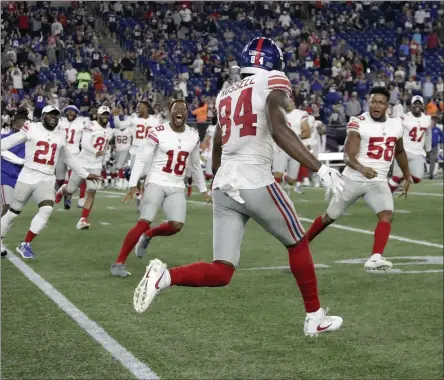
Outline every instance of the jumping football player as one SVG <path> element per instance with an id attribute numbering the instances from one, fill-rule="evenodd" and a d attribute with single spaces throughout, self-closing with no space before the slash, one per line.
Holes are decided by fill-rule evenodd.
<path id="1" fill-rule="evenodd" d="M 297 216 L 291 200 L 275 181 L 271 171 L 273 152 L 273 141 L 291 157 L 299 161 L 314 172 L 318 172 L 328 195 L 332 193 L 340 197 L 343 183 L 340 173 L 323 165 L 307 151 L 298 137 L 288 125 L 287 104 L 291 94 L 291 83 L 282 71 L 284 66 L 282 51 L 271 39 L 262 37 L 254 39 L 246 45 L 242 53 L 244 64 L 241 72 L 243 79 L 219 93 L 216 102 L 219 124 L 215 134 L 213 154 L 213 170 L 215 174 L 213 185 L 213 263 L 200 262 L 167 270 L 166 265 L 157 259 L 151 261 L 142 280 L 136 289 L 133 300 L 136 311 L 141 312 L 145 311 L 159 291 L 173 285 L 193 287 L 221 287 L 229 284 L 239 261 L 241 244 L 247 222 L 251 218 L 258 222 L 265 230 L 277 238 L 288 250 L 290 267 L 301 292 L 306 311 L 304 331 L 309 336 L 339 329 L 343 322 L 341 317 L 327 316 L 319 301 L 316 276 L 307 238 Z"/>

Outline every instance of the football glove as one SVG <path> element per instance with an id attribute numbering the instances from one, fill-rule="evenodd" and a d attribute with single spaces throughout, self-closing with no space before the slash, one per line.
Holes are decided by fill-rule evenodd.
<path id="1" fill-rule="evenodd" d="M 327 201 L 330 197 L 330 195 L 341 197 L 344 190 L 345 183 L 342 179 L 342 175 L 338 170 L 330 168 L 323 164 L 319 169 L 317 173 L 319 175 L 321 183 L 324 188 L 326 192 L 325 198 Z"/>

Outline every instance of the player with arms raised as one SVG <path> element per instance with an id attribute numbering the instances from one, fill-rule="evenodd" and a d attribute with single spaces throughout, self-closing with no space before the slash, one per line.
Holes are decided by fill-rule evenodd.
<path id="1" fill-rule="evenodd" d="M 113 132 L 109 125 L 109 119 L 111 112 L 109 108 L 105 106 L 101 106 L 97 112 L 97 120 L 90 121 L 84 128 L 82 142 L 82 149 L 78 157 L 81 164 L 88 172 L 100 176 L 102 169 L 103 158 L 107 150 L 109 143 L 113 136 Z M 78 230 L 90 229 L 90 224 L 88 218 L 94 203 L 96 191 L 99 189 L 99 183 L 92 181 L 86 181 L 87 190 L 85 203 L 82 210 L 81 217 L 76 226 Z M 69 200 L 72 195 L 79 187 L 83 179 L 74 173 L 69 180 L 67 185 L 63 185 L 56 194 L 56 203 L 59 203 L 63 195 L 67 196 Z"/>
<path id="2" fill-rule="evenodd" d="M 60 111 L 51 105 L 43 108 L 42 113 L 43 122 L 33 123 L 25 123 L 20 132 L 14 134 L 2 140 L 1 150 L 7 150 L 25 141 L 25 153 L 24 166 L 18 178 L 13 194 L 13 198 L 9 210 L 1 219 L 1 235 L 2 239 L 8 232 L 14 220 L 21 212 L 32 195 L 39 208 L 38 212 L 31 222 L 30 228 L 24 240 L 16 249 L 25 259 L 32 259 L 35 255 L 29 243 L 40 233 L 45 226 L 53 210 L 55 195 L 54 185 L 56 180 L 55 173 L 55 168 L 59 159 L 64 159 L 69 167 L 78 175 L 91 181 L 101 180 L 100 176 L 90 174 L 82 168 L 77 158 L 73 157 L 66 145 L 66 132 L 58 127 Z"/>
<path id="3" fill-rule="evenodd" d="M 287 105 L 291 92 L 291 83 L 282 71 L 284 66 L 282 52 L 270 38 L 254 38 L 243 50 L 244 67 L 241 72 L 244 78 L 220 93 L 216 101 L 219 124 L 215 133 L 213 152 L 213 170 L 215 174 L 213 185 L 213 263 L 200 262 L 167 270 L 166 265 L 157 259 L 151 261 L 144 277 L 136 289 L 133 300 L 136 311 L 144 312 L 159 291 L 172 285 L 196 287 L 218 287 L 228 285 L 239 262 L 240 248 L 246 224 L 251 217 L 276 238 L 288 249 L 290 267 L 301 292 L 307 314 L 304 326 L 305 335 L 314 335 L 339 329 L 343 318 L 327 316 L 319 301 L 316 276 L 308 242 L 290 199 L 275 181 L 271 170 L 273 155 L 273 141 L 288 154 L 319 175 L 328 195 L 331 191 L 337 196 L 341 194 L 343 184 L 340 173 L 323 165 L 309 153 L 293 130 L 288 126 Z"/>
<path id="4" fill-rule="evenodd" d="M 145 166 L 151 166 L 145 185 L 145 190 L 143 194 L 140 221 L 130 230 L 125 238 L 116 262 L 111 267 L 111 275 L 124 277 L 131 274 L 125 269 L 124 264 L 129 254 L 137 243 L 136 252 L 137 257 L 143 257 L 150 240 L 157 236 L 170 236 L 179 232 L 184 225 L 186 213 L 186 200 L 184 192 L 184 174 L 188 163 L 192 165 L 194 181 L 206 200 L 210 200 L 207 190 L 202 169 L 200 165 L 199 136 L 197 132 L 186 125 L 188 110 L 187 104 L 182 100 L 175 100 L 170 107 L 171 118 L 170 122 L 151 129 L 147 138 L 136 156 L 136 160 L 130 177 L 128 194 L 124 197 L 124 201 L 131 201 L 133 197 L 138 191 L 137 184 L 144 171 Z M 151 225 L 160 206 L 166 214 L 168 221 L 151 229 Z"/>
<path id="5" fill-rule="evenodd" d="M 420 182 L 424 176 L 425 151 L 430 151 L 432 146 L 428 146 L 430 142 L 431 125 L 431 116 L 427 115 L 423 113 L 424 103 L 423 98 L 418 95 L 412 96 L 412 111 L 403 115 L 402 119 L 404 148 L 407 154 L 408 162 L 412 179 L 415 184 Z M 404 179 L 402 170 L 396 161 L 394 164 L 392 177 L 389 181 L 389 187 L 393 193 Z"/>
<path id="6" fill-rule="evenodd" d="M 356 117 L 352 117 L 347 126 L 347 136 L 344 148 L 344 159 L 346 167 L 343 173 L 345 188 L 342 199 L 332 199 L 324 215 L 320 216 L 314 221 L 307 234 L 310 241 L 332 223 L 354 203 L 362 197 L 377 215 L 378 223 L 374 233 L 374 244 L 371 256 L 365 264 L 365 270 L 370 271 L 389 271 L 392 266 L 391 262 L 384 259 L 382 255 L 389 238 L 394 208 L 393 198 L 387 182 L 387 175 L 394 158 L 399 165 L 406 180 L 404 185 L 403 194 L 407 195 L 411 180 L 407 156 L 403 146 L 403 129 L 401 119 L 387 116 L 390 94 L 384 87 L 374 87 L 371 92 L 369 112 Z"/>

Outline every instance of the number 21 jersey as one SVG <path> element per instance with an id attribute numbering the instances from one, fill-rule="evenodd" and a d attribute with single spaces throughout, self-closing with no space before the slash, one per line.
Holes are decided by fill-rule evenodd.
<path id="1" fill-rule="evenodd" d="M 273 143 L 266 114 L 266 100 L 271 91 L 276 90 L 284 91 L 287 96 L 291 96 L 291 84 L 285 74 L 279 71 L 263 71 L 259 73 L 245 78 L 220 92 L 216 100 L 216 108 L 218 112 L 218 119 L 222 134 L 222 155 L 221 164 L 213 184 L 213 188 L 218 187 L 222 189 L 229 187 L 236 189 L 253 189 L 267 186 L 275 181 L 271 171 L 273 152 Z"/>
<path id="2" fill-rule="evenodd" d="M 396 117 L 396 118 L 387 117 L 384 122 L 380 122 L 374 121 L 371 117 L 367 112 L 357 117 L 352 117 L 347 125 L 347 133 L 352 131 L 360 134 L 360 148 L 356 158 L 361 165 L 373 168 L 379 175 L 373 179 L 367 179 L 359 172 L 347 166 L 343 171 L 343 175 L 351 179 L 358 181 L 387 181 L 387 175 L 394 158 L 395 146 L 397 142 L 403 135 L 403 129 L 401 119 Z"/>

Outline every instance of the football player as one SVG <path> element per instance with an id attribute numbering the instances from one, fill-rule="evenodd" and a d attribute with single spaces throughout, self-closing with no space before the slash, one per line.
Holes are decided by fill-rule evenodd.
<path id="1" fill-rule="evenodd" d="M 370 271 L 389 271 L 393 264 L 382 256 L 390 235 L 394 206 L 393 197 L 387 182 L 387 174 L 395 157 L 405 179 L 403 195 L 407 194 L 412 179 L 410 174 L 407 156 L 403 144 L 403 128 L 401 119 L 387 116 L 387 110 L 389 106 L 390 93 L 385 87 L 374 87 L 371 92 L 369 112 L 356 117 L 352 117 L 347 126 L 347 136 L 344 148 L 344 160 L 346 165 L 343 176 L 346 185 L 342 198 L 334 198 L 330 203 L 325 213 L 315 220 L 307 233 L 309 241 L 313 240 L 316 236 L 332 223 L 353 204 L 362 197 L 377 216 L 378 222 L 374 234 L 374 242 L 371 257 L 365 262 L 365 270 Z"/>
<path id="2" fill-rule="evenodd" d="M 241 72 L 243 79 L 220 92 L 216 101 L 219 125 L 216 129 L 213 150 L 213 171 L 215 175 L 212 187 L 213 203 L 213 261 L 196 263 L 167 270 L 166 265 L 157 259 L 151 261 L 142 280 L 136 289 L 133 300 L 136 311 L 141 312 L 145 311 L 159 291 L 171 286 L 206 287 L 221 287 L 229 284 L 239 262 L 241 244 L 247 222 L 251 218 L 258 222 L 265 230 L 277 238 L 288 250 L 291 271 L 298 285 L 304 302 L 306 313 L 304 331 L 308 336 L 338 330 L 343 322 L 341 317 L 327 316 L 319 301 L 316 276 L 307 238 L 290 199 L 275 181 L 271 170 L 273 155 L 273 141 L 291 157 L 318 174 L 328 194 L 332 192 L 337 196 L 341 195 L 343 182 L 340 173 L 323 165 L 309 153 L 293 130 L 288 127 L 287 111 L 288 101 L 291 96 L 291 83 L 283 72 L 284 65 L 282 51 L 271 39 L 262 37 L 254 39 L 246 45 L 242 53 L 244 64 Z"/>

